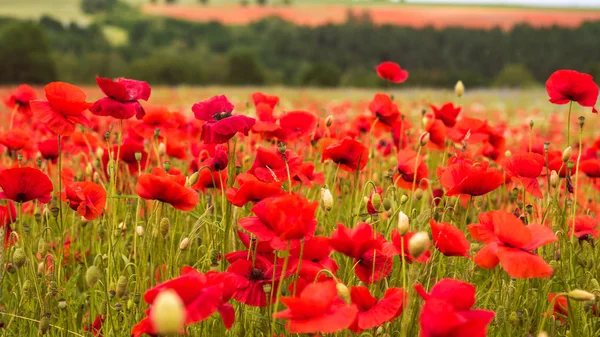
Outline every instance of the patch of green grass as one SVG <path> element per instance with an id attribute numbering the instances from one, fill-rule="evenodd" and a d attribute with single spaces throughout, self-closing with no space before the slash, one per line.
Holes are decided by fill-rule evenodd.
<path id="1" fill-rule="evenodd" d="M 103 27 L 103 33 L 106 39 L 111 45 L 116 47 L 126 45 L 129 41 L 129 37 L 127 31 L 121 28 L 113 26 L 107 26 L 109 25 Z"/>

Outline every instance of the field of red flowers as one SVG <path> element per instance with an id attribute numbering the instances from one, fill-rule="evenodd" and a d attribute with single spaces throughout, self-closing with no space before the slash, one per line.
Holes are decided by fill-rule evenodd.
<path id="1" fill-rule="evenodd" d="M 2 110 L 0 185 L 0 234 L 5 238 L 0 250 L 0 333 L 6 336 L 358 336 L 482 337 L 487 336 L 598 336 L 600 323 L 595 293 L 600 292 L 598 229 L 600 158 L 600 133 L 595 127 L 598 87 L 590 75 L 562 69 L 549 76 L 545 92 L 471 92 L 459 81 L 452 92 L 398 91 L 410 74 L 391 61 L 375 67 L 379 76 L 390 84 L 385 91 L 370 93 L 269 89 L 157 89 L 140 80 L 96 78 L 98 88 L 83 88 L 57 81 L 38 89 L 25 85 L 0 90 L 6 107 Z"/>

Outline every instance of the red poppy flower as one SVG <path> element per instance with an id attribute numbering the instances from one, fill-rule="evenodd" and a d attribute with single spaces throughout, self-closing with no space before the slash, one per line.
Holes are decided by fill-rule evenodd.
<path id="1" fill-rule="evenodd" d="M 252 216 L 240 219 L 238 223 L 240 227 L 254 234 L 261 240 L 271 240 L 271 245 L 274 249 L 281 250 L 285 250 L 287 246 L 286 241 L 294 240 L 296 245 L 300 239 L 309 239 L 314 233 L 316 226 L 315 211 L 319 202 L 309 202 L 305 199 L 290 193 L 284 195 L 266 198 L 256 204 L 252 209 L 253 213 L 257 216 Z"/>
<path id="2" fill-rule="evenodd" d="M 22 84 L 17 87 L 11 94 L 11 95 L 5 98 L 4 103 L 9 109 L 13 109 L 17 106 L 17 111 L 29 117 L 31 116 L 30 101 L 37 99 L 37 95 L 34 89 L 30 86 L 26 84 Z"/>
<path id="3" fill-rule="evenodd" d="M 228 165 L 228 157 L 227 148 L 221 145 L 219 145 L 215 147 L 215 151 L 213 156 L 211 160 L 210 161 L 210 168 L 215 171 L 220 171 L 226 169 Z"/>
<path id="4" fill-rule="evenodd" d="M 169 290 L 175 291 L 183 303 L 186 315 L 185 324 L 187 325 L 199 322 L 208 318 L 218 309 L 222 301 L 223 289 L 223 285 L 213 285 L 209 283 L 207 276 L 197 271 L 195 272 L 187 272 L 178 277 L 165 282 L 154 287 L 146 291 L 144 295 L 144 301 L 150 305 L 152 305 L 157 297 L 162 291 Z M 156 335 L 156 330 L 153 326 L 149 317 L 152 310 L 152 306 L 146 312 L 147 317 L 134 326 L 132 330 L 132 336 L 137 337 L 145 334 Z"/>
<path id="5" fill-rule="evenodd" d="M 314 185 L 312 184 L 323 185 L 325 180 L 323 172 L 315 172 L 315 164 L 311 162 L 304 162 L 300 166 L 296 175 L 292 177 L 294 184 L 300 183 L 305 186 L 310 188 Z"/>
<path id="6" fill-rule="evenodd" d="M 302 158 L 294 153 L 290 150 L 286 150 L 284 154 L 281 154 L 277 149 L 269 150 L 260 146 L 256 151 L 254 163 L 248 172 L 252 174 L 258 178 L 258 180 L 269 183 L 276 182 L 284 182 L 288 180 L 288 169 L 289 171 L 289 177 L 294 177 L 302 164 Z"/>
<path id="7" fill-rule="evenodd" d="M 349 306 L 344 303 L 337 293 L 335 281 L 327 281 L 308 285 L 301 293 L 299 297 L 285 297 L 281 298 L 281 302 L 287 306 L 287 309 L 273 314 L 273 317 L 288 320 L 286 327 L 290 333 L 334 333 L 345 329 L 349 327 L 355 319 L 358 310 L 355 304 Z"/>
<path id="8" fill-rule="evenodd" d="M 131 138 L 126 138 L 121 145 L 120 148 L 116 145 L 112 147 L 112 157 L 116 158 L 119 153 L 119 163 L 124 163 L 127 165 L 128 169 L 131 174 L 137 174 L 139 169 L 145 170 L 148 159 L 148 153 L 144 150 L 144 146 L 142 142 L 139 142 Z M 102 159 L 103 166 L 107 172 L 110 155 L 108 151 L 104 151 Z M 136 151 L 141 153 L 141 159 L 139 165 L 135 155 Z"/>
<path id="9" fill-rule="evenodd" d="M 255 106 L 256 107 L 257 107 L 261 104 L 265 104 L 272 108 L 273 109 L 277 105 L 279 101 L 279 97 L 274 95 L 267 95 L 260 92 L 256 92 L 252 94 L 252 99 Z"/>
<path id="10" fill-rule="evenodd" d="M 86 127 L 91 127 L 90 122 L 82 113 L 92 105 L 86 102 L 86 95 L 79 87 L 63 82 L 53 82 L 45 86 L 45 90 L 46 100 L 31 100 L 30 105 L 34 118 L 47 126 L 50 130 L 56 134 L 64 136 L 70 136 L 75 129 L 75 124 L 80 124 Z"/>
<path id="11" fill-rule="evenodd" d="M 363 286 L 356 286 L 350 288 L 352 303 L 356 305 L 358 309 L 355 321 L 350 327 L 350 330 L 357 333 L 369 329 L 381 326 L 387 322 L 391 322 L 402 314 L 404 306 L 407 301 L 407 293 L 401 288 L 388 288 L 382 298 L 378 299 L 372 296 L 367 287 Z"/>
<path id="12" fill-rule="evenodd" d="M 101 185 L 91 182 L 72 182 L 67 185 L 64 193 L 63 194 L 63 200 L 68 203 L 70 208 L 77 211 L 78 215 L 82 216 L 88 220 L 94 220 L 103 212 L 106 202 L 106 191 Z"/>
<path id="13" fill-rule="evenodd" d="M 53 189 L 52 183 L 46 174 L 35 168 L 23 167 L 21 168 L 11 168 L 0 171 L 0 187 L 3 189 L 0 193 L 0 199 L 9 199 L 13 201 L 23 203 L 32 200 L 37 200 L 44 204 L 51 200 L 51 193 Z"/>
<path id="14" fill-rule="evenodd" d="M 161 139 L 168 135 L 170 131 L 176 128 L 176 125 L 174 121 L 174 114 L 170 112 L 168 108 L 164 106 L 155 106 L 148 108 L 140 122 L 136 125 L 133 128 L 137 134 L 147 139 L 152 139 L 154 136 L 157 129 L 160 130 L 160 137 Z"/>
<path id="15" fill-rule="evenodd" d="M 599 89 L 597 84 L 593 81 L 593 77 L 588 74 L 579 72 L 572 70 L 557 70 L 549 77 L 546 83 L 546 89 L 551 103 L 556 104 L 566 104 L 572 101 L 579 103 L 582 107 L 592 107 L 594 113 L 598 113 L 595 107 L 599 93 Z"/>
<path id="16" fill-rule="evenodd" d="M 600 159 L 586 159 L 588 160 L 583 160 L 581 161 L 579 166 L 579 170 L 587 175 L 588 177 L 593 178 L 600 178 Z"/>
<path id="17" fill-rule="evenodd" d="M 174 208 L 185 211 L 189 211 L 194 209 L 199 200 L 197 192 L 190 188 L 185 187 L 186 177 L 182 175 L 173 175 L 167 174 L 162 168 L 154 168 L 150 174 L 143 174 L 139 176 L 136 186 L 136 193 L 142 198 L 148 200 L 156 200 L 171 204 Z"/>
<path id="18" fill-rule="evenodd" d="M 233 105 L 229 102 L 225 96 L 215 96 L 207 100 L 197 103 L 193 105 L 192 110 L 196 118 L 207 122 L 202 126 L 202 136 L 204 143 L 211 144 L 218 144 L 225 143 L 239 132 L 243 132 L 246 136 L 255 123 L 255 119 L 242 115 L 232 115 Z"/>
<path id="19" fill-rule="evenodd" d="M 568 236 L 574 235 L 579 238 L 583 238 L 589 235 L 590 237 L 594 238 L 598 238 L 599 234 L 598 225 L 598 220 L 592 216 L 586 215 L 580 215 L 575 217 L 574 226 L 572 219 L 568 222 L 571 228 L 569 232 Z"/>
<path id="20" fill-rule="evenodd" d="M 226 271 L 232 274 L 237 278 L 238 290 L 233 296 L 234 299 L 241 303 L 252 306 L 264 307 L 275 301 L 276 297 L 265 292 L 264 287 L 265 284 L 275 284 L 271 290 L 273 294 L 277 293 L 278 285 L 280 277 L 285 277 L 288 273 L 282 273 L 282 269 L 280 265 L 274 266 L 272 262 L 261 256 L 256 256 L 254 262 L 250 259 L 240 259 L 233 262 Z"/>
<path id="21" fill-rule="evenodd" d="M 446 167 L 438 167 L 437 171 L 437 175 L 441 184 L 446 190 L 446 196 L 463 195 L 478 196 L 486 194 L 498 188 L 504 181 L 504 176 L 498 169 L 490 168 L 488 162 L 476 163 L 468 159 L 460 157 L 453 157 L 450 161 L 450 165 Z"/>
<path id="22" fill-rule="evenodd" d="M 137 119 L 142 119 L 146 113 L 138 100 L 148 101 L 151 93 L 151 89 L 147 82 L 123 78 L 119 78 L 117 81 L 107 78 L 96 77 L 96 82 L 99 87 L 107 97 L 100 99 L 94 103 L 90 110 L 94 114 L 100 116 L 110 116 L 117 119 L 129 119 L 135 115 Z"/>
<path id="23" fill-rule="evenodd" d="M 445 149 L 446 145 L 447 133 L 447 128 L 442 121 L 437 119 L 433 114 L 429 113 L 424 116 L 424 127 L 425 131 L 429 133 L 429 141 L 428 143 L 429 147 L 436 149 L 441 150 Z"/>
<path id="24" fill-rule="evenodd" d="M 263 134 L 265 138 L 269 139 L 274 137 L 281 132 L 279 130 L 282 128 L 276 123 L 277 119 L 273 114 L 273 107 L 265 103 L 261 103 L 256 106 L 256 115 L 258 119 L 252 128 L 252 132 Z"/>
<path id="25" fill-rule="evenodd" d="M 395 255 L 400 255 L 401 259 L 402 258 L 409 263 L 417 262 L 420 263 L 425 263 L 429 261 L 431 255 L 431 251 L 429 250 L 424 251 L 420 256 L 416 258 L 412 255 L 411 255 L 408 247 L 410 239 L 417 233 L 415 232 L 408 232 L 403 235 L 404 236 L 400 235 L 397 229 L 394 229 L 391 234 L 391 238 Z"/>
<path id="26" fill-rule="evenodd" d="M 405 82 L 408 78 L 408 72 L 400 67 L 396 62 L 386 61 L 379 64 L 376 68 L 377 73 L 379 77 L 385 80 L 395 83 L 400 83 Z"/>
<path id="27" fill-rule="evenodd" d="M 377 194 L 379 195 L 380 200 L 382 200 L 382 195 L 383 191 L 381 187 L 377 187 L 373 189 L 372 190 L 369 197 L 367 201 L 367 212 L 371 215 L 378 214 L 379 210 L 374 207 L 373 203 L 373 199 L 376 193 Z"/>
<path id="28" fill-rule="evenodd" d="M 392 259 L 393 251 L 390 244 L 379 233 L 375 234 L 371 225 L 364 223 L 359 223 L 355 228 L 351 229 L 346 228 L 343 224 L 338 224 L 337 230 L 332 233 L 330 243 L 333 249 L 345 255 L 354 259 L 355 273 L 360 280 L 368 284 L 379 280 L 386 277 L 391 273 L 393 261 Z"/>
<path id="29" fill-rule="evenodd" d="M 285 193 L 282 189 L 282 183 L 278 182 L 268 183 L 262 182 L 252 175 L 248 173 L 244 173 L 237 176 L 236 179 L 240 187 L 238 188 L 231 187 L 227 189 L 226 194 L 227 199 L 235 206 L 242 207 L 250 202 L 258 202 L 269 197 L 275 196 Z"/>
<path id="30" fill-rule="evenodd" d="M 198 171 L 198 181 L 191 187 L 195 190 L 205 193 L 208 188 L 213 188 L 219 191 L 224 190 L 226 187 L 228 176 L 227 170 L 215 171 L 205 168 Z M 211 159 L 206 159 L 208 160 L 204 163 L 205 165 L 210 163 Z"/>
<path id="31" fill-rule="evenodd" d="M 329 238 L 324 236 L 315 236 L 304 242 L 304 248 L 299 246 L 290 250 L 290 271 L 294 272 L 298 271 L 300 279 L 295 281 L 297 281 L 296 290 L 299 294 L 307 285 L 316 281 L 320 282 L 329 279 L 328 275 L 322 271 L 325 269 L 335 274 L 339 268 L 336 262 L 330 257 L 332 249 Z M 294 285 L 291 283 L 290 287 L 292 293 Z M 302 252 L 301 261 L 300 256 L 301 250 Z M 299 272 L 298 265 L 300 266 Z"/>
<path id="32" fill-rule="evenodd" d="M 29 135 L 31 134 L 20 129 L 12 129 L 5 132 L 0 135 L 0 144 L 6 146 L 9 150 L 14 151 L 20 150 L 26 146 L 30 143 L 30 138 Z"/>
<path id="33" fill-rule="evenodd" d="M 253 256 L 255 253 L 259 256 L 261 256 L 267 259 L 267 261 L 274 261 L 274 251 L 269 242 L 269 241 L 262 240 L 258 239 L 247 234 L 240 230 L 236 230 L 237 233 L 240 240 L 246 249 L 246 250 L 228 253 L 225 255 L 225 259 L 230 263 L 234 262 L 241 259 L 246 260 Z"/>
<path id="34" fill-rule="evenodd" d="M 13 202 L 9 200 L 8 205 L 4 206 L 0 206 L 0 227 L 4 229 L 4 248 L 6 249 L 17 241 L 16 237 L 11 236 L 12 231 L 11 224 L 17 220 L 17 211 L 15 206 Z"/>
<path id="35" fill-rule="evenodd" d="M 537 198 L 543 198 L 542 192 L 538 180 L 538 178 L 545 166 L 545 160 L 542 155 L 535 153 L 522 153 L 520 154 L 515 154 L 502 160 L 502 165 L 509 176 L 515 178 L 521 182 L 525 190 Z"/>
<path id="36" fill-rule="evenodd" d="M 88 326 L 84 326 L 83 329 L 86 332 L 91 331 L 94 337 L 103 337 L 102 330 L 102 325 L 106 319 L 106 315 L 98 315 L 94 320 L 92 324 Z"/>
<path id="37" fill-rule="evenodd" d="M 317 125 L 317 119 L 315 115 L 309 112 L 303 111 L 292 111 L 286 113 L 279 117 L 280 129 L 278 133 L 280 134 L 279 139 L 286 141 L 294 140 L 307 135 L 312 135 Z"/>
<path id="38" fill-rule="evenodd" d="M 49 160 L 55 163 L 58 157 L 59 152 L 58 149 L 58 142 L 56 138 L 52 138 L 43 141 L 38 144 L 38 151 L 39 149 L 41 155 L 43 159 Z"/>
<path id="39" fill-rule="evenodd" d="M 429 294 L 425 290 L 421 284 L 415 285 L 415 290 L 425 301 L 420 314 L 419 321 L 421 329 L 420 336 L 425 337 L 457 337 L 472 336 L 483 337 L 487 335 L 487 328 L 494 316 L 494 312 L 485 310 L 472 309 L 475 302 L 475 288 L 473 285 L 456 280 L 450 279 L 443 279 L 434 285 Z"/>
<path id="40" fill-rule="evenodd" d="M 219 305 L 217 309 L 220 315 L 226 329 L 229 330 L 233 325 L 235 318 L 235 310 L 229 302 L 241 286 L 238 282 L 239 279 L 233 274 L 226 272 L 219 272 L 209 271 L 206 275 L 208 284 L 212 286 L 220 286 L 223 290 Z M 181 273 L 194 272 L 199 272 L 190 267 L 184 267 Z"/>
<path id="41" fill-rule="evenodd" d="M 566 297 L 562 295 L 558 295 L 554 293 L 548 293 L 548 301 L 553 303 L 553 311 L 552 315 L 555 319 L 559 319 L 562 323 L 566 322 L 568 315 L 568 301 Z"/>
<path id="42" fill-rule="evenodd" d="M 323 151 L 322 162 L 326 160 L 330 160 L 339 165 L 341 169 L 350 172 L 354 172 L 358 170 L 362 170 L 367 164 L 369 153 L 367 148 L 359 142 L 353 139 L 347 137 L 338 142 L 330 145 Z"/>
<path id="43" fill-rule="evenodd" d="M 458 106 L 456 108 L 451 102 L 443 105 L 439 108 L 433 105 L 430 105 L 434 113 L 435 117 L 443 122 L 445 126 L 449 127 L 453 127 L 456 123 L 456 119 L 462 108 Z"/>
<path id="44" fill-rule="evenodd" d="M 409 148 L 399 150 L 397 155 L 398 161 L 397 172 L 394 177 L 394 181 L 396 185 L 404 189 L 412 190 L 414 188 L 425 188 L 429 185 L 426 180 L 428 176 L 428 169 L 423 159 L 423 157 L 419 158 L 419 162 L 416 166 L 417 152 Z"/>
<path id="45" fill-rule="evenodd" d="M 538 224 L 531 224 L 527 226 L 514 215 L 505 211 L 492 211 L 485 213 L 479 213 L 479 224 L 474 224 L 467 226 L 474 240 L 482 241 L 487 245 L 474 256 L 475 263 L 483 268 L 490 269 L 494 268 L 500 263 L 502 267 L 512 278 L 544 278 L 552 276 L 553 270 L 541 257 L 530 252 L 547 244 L 558 240 L 555 234 L 548 227 Z"/>
<path id="46" fill-rule="evenodd" d="M 394 125 L 400 115 L 397 105 L 393 103 L 389 96 L 385 94 L 377 93 L 371 101 L 369 105 L 369 109 L 373 114 L 376 119 L 382 123 L 390 127 Z"/>
<path id="47" fill-rule="evenodd" d="M 469 257 L 470 244 L 463 232 L 449 223 L 437 222 L 433 219 L 431 219 L 430 224 L 432 231 L 432 240 L 436 248 L 443 254 L 447 256 L 462 256 Z"/>

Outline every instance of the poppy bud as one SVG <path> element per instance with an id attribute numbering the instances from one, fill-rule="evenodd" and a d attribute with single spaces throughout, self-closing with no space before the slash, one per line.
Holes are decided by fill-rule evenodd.
<path id="1" fill-rule="evenodd" d="M 19 269 L 24 265 L 26 261 L 26 257 L 24 249 L 19 247 L 14 250 L 13 254 L 12 261 L 16 268 Z"/>
<path id="2" fill-rule="evenodd" d="M 189 247 L 190 243 L 190 242 L 189 238 L 185 237 L 185 239 L 184 237 L 180 243 L 179 248 L 179 249 L 183 251 L 184 251 Z"/>
<path id="3" fill-rule="evenodd" d="M 136 230 L 135 231 L 138 236 L 138 237 L 142 237 L 144 234 L 144 228 L 141 226 L 136 226 Z"/>
<path id="4" fill-rule="evenodd" d="M 537 335 L 537 337 L 549 337 L 548 333 L 545 331 L 540 331 Z"/>
<path id="5" fill-rule="evenodd" d="M 465 91 L 465 87 L 462 81 L 460 80 L 456 83 L 455 88 L 455 93 L 457 97 L 461 97 L 463 96 Z"/>
<path id="6" fill-rule="evenodd" d="M 398 223 L 397 228 L 400 235 L 403 236 L 409 231 L 409 219 L 407 215 L 403 212 L 401 211 L 398 216 Z"/>
<path id="7" fill-rule="evenodd" d="M 88 287 L 93 288 L 97 282 L 98 282 L 101 277 L 101 273 L 99 269 L 99 268 L 94 265 L 92 265 L 87 269 L 85 277 L 86 282 L 88 286 Z"/>
<path id="8" fill-rule="evenodd" d="M 16 273 L 17 269 L 14 265 L 15 264 L 9 263 L 7 263 L 6 266 L 6 270 L 9 274 L 13 274 Z"/>
<path id="9" fill-rule="evenodd" d="M 527 204 L 525 207 L 525 209 L 528 214 L 532 214 L 533 210 L 533 206 L 531 204 Z"/>
<path id="10" fill-rule="evenodd" d="M 337 283 L 336 286 L 337 292 L 339 297 L 348 305 L 352 304 L 350 292 L 348 288 L 343 284 L 341 283 Z"/>
<path id="11" fill-rule="evenodd" d="M 67 305 L 66 299 L 62 298 L 58 300 L 58 308 L 62 310 L 66 309 Z"/>
<path id="12" fill-rule="evenodd" d="M 283 142 L 279 142 L 278 145 L 278 149 L 281 154 L 284 154 L 286 151 L 286 144 Z"/>
<path id="13" fill-rule="evenodd" d="M 103 157 L 104 153 L 104 149 L 99 147 L 99 148 L 96 149 L 95 153 L 96 157 L 101 159 Z"/>
<path id="14" fill-rule="evenodd" d="M 550 142 L 544 142 L 543 148 L 544 146 L 544 151 L 547 152 L 549 151 Z"/>
<path id="15" fill-rule="evenodd" d="M 325 121 L 326 127 L 330 127 L 332 125 L 334 118 L 332 115 L 329 115 L 326 119 Z"/>
<path id="16" fill-rule="evenodd" d="M 93 176 L 93 180 L 95 183 L 100 184 L 100 177 L 98 172 L 94 172 Z"/>
<path id="17" fill-rule="evenodd" d="M 384 330 L 382 326 L 379 326 L 376 331 L 375 335 L 378 336 L 382 335 L 384 332 Z"/>
<path id="18" fill-rule="evenodd" d="M 381 195 L 378 193 L 372 193 L 370 200 L 373 207 L 377 212 L 381 207 L 382 203 Z"/>
<path id="19" fill-rule="evenodd" d="M 569 146 L 563 151 L 562 156 L 562 160 L 563 162 L 567 162 L 570 158 L 572 154 L 572 148 Z"/>
<path id="20" fill-rule="evenodd" d="M 199 172 L 194 172 L 194 173 L 189 176 L 188 175 L 187 182 L 186 186 L 188 187 L 192 186 L 197 183 L 197 182 L 199 178 Z"/>
<path id="21" fill-rule="evenodd" d="M 171 170 L 171 162 L 169 161 L 165 161 L 164 163 L 163 161 L 163 166 L 165 171 L 168 172 Z"/>
<path id="22" fill-rule="evenodd" d="M 22 291 L 24 296 L 26 297 L 28 296 L 31 289 L 31 282 L 29 280 L 25 280 L 24 284 L 23 282 Z"/>
<path id="23" fill-rule="evenodd" d="M 185 320 L 185 312 L 183 302 L 177 293 L 174 290 L 169 289 L 161 291 L 154 301 L 150 315 L 151 322 L 157 333 L 162 335 L 177 334 L 181 333 L 183 331 Z"/>
<path id="24" fill-rule="evenodd" d="M 91 164 L 91 163 L 88 162 L 86 166 L 85 172 L 86 176 L 91 176 L 92 172 L 93 172 L 93 168 Z"/>
<path id="25" fill-rule="evenodd" d="M 272 285 L 269 283 L 264 283 L 263 285 L 263 289 L 265 293 L 269 294 L 270 293 L 272 289 Z"/>
<path id="26" fill-rule="evenodd" d="M 385 199 L 383 203 L 383 207 L 385 211 L 390 211 L 388 210 L 392 209 L 392 204 L 390 200 L 389 199 Z"/>
<path id="27" fill-rule="evenodd" d="M 159 145 L 158 143 L 157 151 L 159 155 L 164 155 L 166 152 L 166 147 L 164 143 L 160 143 Z"/>
<path id="28" fill-rule="evenodd" d="M 583 128 L 585 120 L 585 117 L 583 116 L 579 116 L 578 119 L 578 121 L 580 128 Z"/>
<path id="29" fill-rule="evenodd" d="M 416 200 L 420 200 L 422 199 L 424 195 L 424 191 L 422 189 L 418 188 L 417 188 L 414 193 L 415 198 Z"/>
<path id="30" fill-rule="evenodd" d="M 568 170 L 572 170 L 574 167 L 574 162 L 572 161 L 567 161 L 566 166 Z M 569 177 L 568 175 L 567 177 Z"/>
<path id="31" fill-rule="evenodd" d="M 114 311 L 121 312 L 122 310 L 122 303 L 118 302 L 115 305 L 114 309 L 116 310 Z"/>
<path id="32" fill-rule="evenodd" d="M 600 285 L 598 281 L 596 281 L 598 280 L 594 278 L 590 280 L 590 282 L 591 286 L 594 291 L 596 290 L 600 290 Z"/>
<path id="33" fill-rule="evenodd" d="M 37 267 L 37 273 L 40 277 L 41 276 L 44 274 L 45 268 L 44 262 L 40 262 Z"/>
<path id="34" fill-rule="evenodd" d="M 46 255 L 47 251 L 47 245 L 43 237 L 38 240 L 37 249 L 37 251 L 42 257 Z"/>
<path id="35" fill-rule="evenodd" d="M 57 218 L 59 214 L 59 208 L 55 206 L 51 206 L 49 210 L 50 210 L 51 215 L 55 218 Z"/>
<path id="36" fill-rule="evenodd" d="M 118 298 L 121 298 L 127 294 L 127 290 L 128 280 L 126 276 L 122 275 L 118 278 L 116 289 L 116 294 Z"/>
<path id="37" fill-rule="evenodd" d="M 162 236 L 166 238 L 168 234 L 170 226 L 170 220 L 167 218 L 165 217 L 161 219 L 159 226 L 159 231 Z"/>
<path id="38" fill-rule="evenodd" d="M 324 210 L 329 211 L 332 209 L 333 205 L 333 198 L 331 193 L 329 189 L 321 188 L 321 205 Z"/>
<path id="39" fill-rule="evenodd" d="M 423 254 L 429 246 L 430 242 L 428 234 L 425 232 L 418 232 L 413 235 L 410 239 L 408 243 L 409 253 L 415 258 L 417 258 Z"/>
<path id="40" fill-rule="evenodd" d="M 575 289 L 570 291 L 565 295 L 571 299 L 572 299 L 576 301 L 593 301 L 596 299 L 595 298 L 594 294 L 588 292 L 583 290 L 577 289 Z"/>
<path id="41" fill-rule="evenodd" d="M 142 153 L 140 151 L 136 151 L 134 154 L 134 157 L 137 162 L 140 162 L 142 159 Z"/>
<path id="42" fill-rule="evenodd" d="M 36 160 L 36 164 L 39 170 L 40 168 L 41 170 L 42 163 L 42 159 L 38 157 Z"/>
<path id="43" fill-rule="evenodd" d="M 550 183 L 552 187 L 557 187 L 559 181 L 559 177 L 556 171 L 554 170 L 552 170 L 550 176 Z"/>
<path id="44" fill-rule="evenodd" d="M 49 330 L 50 326 L 50 321 L 47 315 L 45 315 L 40 319 L 39 326 L 39 331 L 41 335 L 45 335 Z"/>
<path id="45" fill-rule="evenodd" d="M 420 137 L 420 146 L 426 146 L 430 139 L 430 135 L 429 132 L 424 132 Z"/>
<path id="46" fill-rule="evenodd" d="M 404 196 L 403 194 L 400 199 L 400 203 L 401 205 L 405 204 L 409 199 L 408 196 L 404 194 Z"/>
<path id="47" fill-rule="evenodd" d="M 160 130 L 161 129 L 158 128 L 154 129 L 154 136 L 155 138 L 159 138 L 160 134 Z"/>

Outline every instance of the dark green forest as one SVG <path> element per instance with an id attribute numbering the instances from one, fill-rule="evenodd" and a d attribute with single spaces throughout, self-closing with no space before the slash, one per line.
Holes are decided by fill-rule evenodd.
<path id="1" fill-rule="evenodd" d="M 430 27 L 419 29 L 387 25 L 379 26 L 373 24 L 368 16 L 349 16 L 347 23 L 311 27 L 297 26 L 277 18 L 269 18 L 244 27 L 223 25 L 219 23 L 198 23 L 143 15 L 131 8 L 121 6 L 109 13 L 100 15 L 90 25 L 64 24 L 50 17 L 43 17 L 37 22 L 3 18 L 0 22 L 0 83 L 44 83 L 58 79 L 75 83 L 93 83 L 95 75 L 110 77 L 127 77 L 146 80 L 153 84 L 176 84 L 290 85 L 376 87 L 384 84 L 375 76 L 374 66 L 385 60 L 395 61 L 411 73 L 406 85 L 429 87 L 449 87 L 459 79 L 471 86 L 529 86 L 543 83 L 555 69 L 569 68 L 587 72 L 600 79 L 600 22 L 589 22 L 575 29 L 555 27 L 538 29 L 523 24 L 508 32 L 499 29 L 485 30 L 454 28 L 439 30 Z M 128 42 L 118 45 L 106 38 L 105 26 L 125 32 Z"/>

